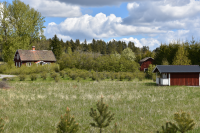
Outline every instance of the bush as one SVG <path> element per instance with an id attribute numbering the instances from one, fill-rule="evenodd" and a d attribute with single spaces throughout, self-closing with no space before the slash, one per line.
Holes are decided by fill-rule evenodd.
<path id="1" fill-rule="evenodd" d="M 88 75 L 86 72 L 81 72 L 80 75 L 80 77 L 84 79 L 85 81 L 87 79 Z"/>
<path id="2" fill-rule="evenodd" d="M 31 81 L 37 80 L 37 74 L 32 74 L 30 75 Z"/>
<path id="3" fill-rule="evenodd" d="M 114 80 L 115 78 L 115 74 L 113 73 L 110 74 L 111 80 Z"/>
<path id="4" fill-rule="evenodd" d="M 1 79 L 3 80 L 1 81 L 14 81 L 15 77 L 5 77 Z"/>
<path id="5" fill-rule="evenodd" d="M 25 81 L 26 77 L 26 75 L 22 74 L 18 75 L 18 76 L 20 80 L 21 81 Z"/>
<path id="6" fill-rule="evenodd" d="M 125 75 L 122 73 L 121 72 L 119 79 L 121 81 L 123 81 L 125 79 Z"/>
<path id="7" fill-rule="evenodd" d="M 57 82 L 59 81 L 59 76 L 58 75 L 54 78 L 55 82 Z"/>
<path id="8" fill-rule="evenodd" d="M 44 72 L 42 73 L 41 74 L 41 78 L 43 78 L 43 80 L 46 80 L 47 76 L 47 74 L 48 73 Z"/>
<path id="9" fill-rule="evenodd" d="M 78 76 L 79 75 L 75 72 L 71 72 L 69 76 L 71 76 L 69 77 L 73 79 L 71 80 L 75 80 Z"/>
<path id="10" fill-rule="evenodd" d="M 64 80 L 65 76 L 65 71 L 63 70 L 61 72 L 60 70 L 60 75 Z"/>
<path id="11" fill-rule="evenodd" d="M 137 72 L 137 78 L 140 80 L 138 81 L 143 81 L 141 80 L 145 79 L 145 73 L 143 72 L 139 72 L 138 74 Z"/>
<path id="12" fill-rule="evenodd" d="M 126 80 L 127 78 L 130 82 L 133 78 L 133 75 L 130 73 L 126 73 Z"/>
<path id="13" fill-rule="evenodd" d="M 55 79 L 58 75 L 56 72 L 52 72 L 51 75 L 51 79 L 52 77 L 55 81 Z"/>

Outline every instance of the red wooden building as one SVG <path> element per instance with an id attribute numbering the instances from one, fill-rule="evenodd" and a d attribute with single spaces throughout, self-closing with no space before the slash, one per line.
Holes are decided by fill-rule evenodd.
<path id="1" fill-rule="evenodd" d="M 140 71 L 147 71 L 150 64 L 153 64 L 154 59 L 150 57 L 147 57 L 139 61 L 140 67 Z"/>
<path id="2" fill-rule="evenodd" d="M 153 71 L 155 73 L 156 71 L 156 83 L 159 85 L 170 85 L 187 86 L 200 86 L 200 66 L 198 65 L 157 65 Z M 160 73 L 160 78 L 157 78 L 157 73 Z"/>
<path id="3" fill-rule="evenodd" d="M 35 46 L 32 46 L 32 50 L 24 50 L 18 49 L 16 52 L 14 57 L 15 65 L 16 66 L 20 67 L 23 64 L 27 65 L 25 66 L 30 66 L 33 62 L 37 64 L 43 65 L 46 64 L 55 63 L 56 61 L 56 59 L 54 53 L 50 50 L 35 50 Z"/>

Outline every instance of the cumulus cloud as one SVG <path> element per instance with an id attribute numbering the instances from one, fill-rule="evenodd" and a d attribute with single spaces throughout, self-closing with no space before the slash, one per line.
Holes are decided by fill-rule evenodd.
<path id="1" fill-rule="evenodd" d="M 131 37 L 129 38 L 123 38 L 119 40 L 124 41 L 128 44 L 129 41 L 134 42 L 135 46 L 140 47 L 140 48 L 144 46 L 149 46 L 150 48 L 155 47 L 160 45 L 160 43 L 157 39 L 151 38 L 143 38 L 139 40 L 136 38 Z"/>
<path id="2" fill-rule="evenodd" d="M 94 38 L 99 39 L 114 37 L 116 37 L 136 34 L 149 34 L 149 33 L 153 34 L 164 33 L 164 31 L 149 27 L 137 26 L 125 25 L 121 24 L 122 22 L 122 18 L 120 17 L 116 17 L 113 13 L 108 16 L 102 13 L 99 13 L 95 16 L 87 15 L 87 14 L 80 17 L 74 18 L 68 18 L 64 21 L 59 24 L 51 23 L 47 26 L 45 33 L 45 35 L 50 36 L 52 36 L 52 34 L 59 34 L 72 37 L 73 39 L 77 39 L 84 40 L 85 38 L 90 39 Z"/>
<path id="3" fill-rule="evenodd" d="M 82 9 L 78 6 L 69 4 L 63 2 L 47 0 L 23 0 L 25 3 L 30 5 L 30 7 L 32 7 L 40 12 L 43 16 L 48 17 L 78 17 L 82 15 L 81 10 Z"/>

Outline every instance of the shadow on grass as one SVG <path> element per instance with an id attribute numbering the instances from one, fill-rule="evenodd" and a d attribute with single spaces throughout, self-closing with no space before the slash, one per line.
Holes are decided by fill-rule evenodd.
<path id="1" fill-rule="evenodd" d="M 151 82 L 147 83 L 144 83 L 145 86 L 159 86 L 155 83 Z"/>

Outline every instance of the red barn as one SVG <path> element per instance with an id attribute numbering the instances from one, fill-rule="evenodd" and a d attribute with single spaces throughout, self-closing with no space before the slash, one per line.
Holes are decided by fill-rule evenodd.
<path id="1" fill-rule="evenodd" d="M 139 61 L 140 67 L 140 71 L 147 71 L 150 64 L 153 64 L 154 59 L 150 57 L 147 57 Z"/>
<path id="2" fill-rule="evenodd" d="M 31 66 L 31 63 L 34 62 L 34 63 L 42 65 L 45 64 L 55 63 L 56 61 L 56 59 L 54 53 L 53 54 L 52 50 L 35 50 L 35 46 L 32 46 L 32 50 L 24 50 L 18 49 L 16 52 L 14 57 L 15 65 L 16 66 L 20 67 L 23 63 L 24 64 L 27 66 Z"/>
<path id="3" fill-rule="evenodd" d="M 198 65 L 158 65 L 154 68 L 153 72 L 156 73 L 156 83 L 159 85 L 170 85 L 187 86 L 200 86 L 200 66 Z M 160 78 L 157 78 L 157 73 L 160 73 Z"/>

